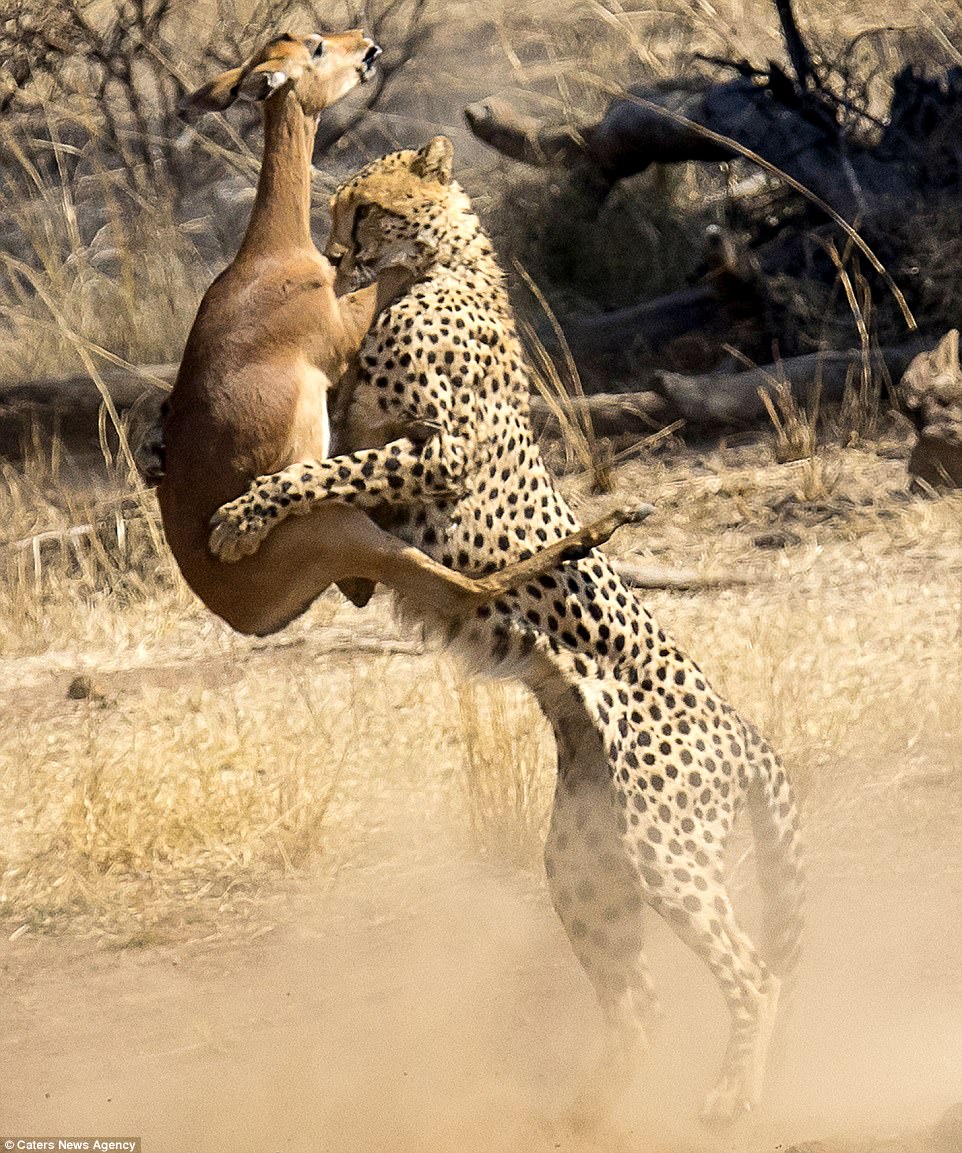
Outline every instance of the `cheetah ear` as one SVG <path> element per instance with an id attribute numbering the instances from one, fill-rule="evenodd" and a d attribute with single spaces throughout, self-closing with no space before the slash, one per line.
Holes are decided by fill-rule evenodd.
<path id="1" fill-rule="evenodd" d="M 449 184 L 452 178 L 454 149 L 451 141 L 443 136 L 436 136 L 416 154 L 411 165 L 411 171 L 418 177 L 444 185 Z"/>

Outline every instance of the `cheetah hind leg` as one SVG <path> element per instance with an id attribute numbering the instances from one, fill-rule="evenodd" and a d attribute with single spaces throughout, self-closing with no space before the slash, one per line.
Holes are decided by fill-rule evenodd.
<path id="1" fill-rule="evenodd" d="M 597 1137 L 608 1129 L 617 1106 L 647 1059 L 651 1039 L 661 1019 L 661 1009 L 644 953 L 647 902 L 639 884 L 636 863 L 626 848 L 617 805 L 613 802 L 605 764 L 597 730 L 588 724 L 573 695 L 559 734 L 559 776 L 545 850 L 545 869 L 550 896 L 575 956 L 595 990 L 603 1021 L 602 1048 L 563 1116 L 566 1127 L 580 1137 Z"/>
<path id="2" fill-rule="evenodd" d="M 781 983 L 773 974 L 768 972 L 760 984 L 754 1006 L 754 1028 L 749 1038 L 740 1039 L 733 1035 L 720 1079 L 707 1095 L 700 1114 L 702 1123 L 710 1127 L 728 1126 L 743 1113 L 750 1113 L 759 1102 L 765 1077 L 768 1053 L 777 1013 Z M 737 1031 L 740 1010 L 736 1009 L 733 1014 Z"/>
<path id="3" fill-rule="evenodd" d="M 653 900 L 652 905 L 668 922 L 678 935 L 707 965 L 718 983 L 730 1013 L 731 1031 L 719 1079 L 707 1095 L 700 1116 L 702 1123 L 713 1128 L 729 1125 L 759 1105 L 765 1073 L 769 1045 L 775 1021 L 781 983 L 765 964 L 736 920 L 727 893 L 718 882 L 708 888 L 697 911 L 668 895 Z"/>
<path id="4" fill-rule="evenodd" d="M 566 1115 L 567 1123 L 574 1132 L 581 1134 L 596 1133 L 607 1124 L 612 1113 L 649 1057 L 651 1041 L 663 1014 L 643 955 L 639 953 L 634 960 L 632 984 L 617 995 L 609 991 L 599 997 L 604 1027 L 604 1038 L 601 1054 Z"/>

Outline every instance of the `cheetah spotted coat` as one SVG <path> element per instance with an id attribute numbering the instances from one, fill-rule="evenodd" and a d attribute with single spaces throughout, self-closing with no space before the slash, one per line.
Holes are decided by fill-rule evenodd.
<path id="1" fill-rule="evenodd" d="M 545 574 L 465 619 L 445 626 L 449 638 L 483 668 L 508 667 L 529 685 L 557 736 L 558 780 L 545 857 L 550 894 L 573 948 L 597 992 L 607 1027 L 605 1053 L 577 1108 L 589 1117 L 625 1089 L 645 1048 L 645 1028 L 655 1011 L 654 994 L 642 954 L 644 908 L 658 912 L 711 969 L 727 1002 L 733 1025 L 721 1076 L 705 1103 L 706 1120 L 726 1122 L 757 1104 L 779 985 L 795 965 L 801 922 L 801 878 L 795 807 L 789 782 L 768 744 L 711 687 L 701 669 L 674 644 L 599 552 Z M 332 249 L 347 285 L 402 263 L 417 279 L 379 318 L 366 341 L 346 427 L 356 450 L 259 479 L 247 494 L 219 513 L 218 539 L 261 537 L 282 517 L 332 497 L 366 506 L 400 537 L 467 575 L 490 573 L 572 532 L 578 523 L 547 472 L 528 425 L 529 380 L 499 266 L 463 191 L 451 179 L 450 145 L 440 137 L 419 152 L 404 151 L 371 164 L 343 187 L 335 198 Z M 751 812 L 767 915 L 764 959 L 738 925 L 723 878 L 723 855 L 736 813 L 746 799 Z M 413 424 L 429 431 L 425 440 L 402 435 Z"/>

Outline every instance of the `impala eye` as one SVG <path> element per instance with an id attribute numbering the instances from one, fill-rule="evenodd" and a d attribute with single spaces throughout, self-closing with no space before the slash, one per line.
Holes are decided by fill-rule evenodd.
<path id="1" fill-rule="evenodd" d="M 316 46 L 312 54 L 314 58 L 320 58 L 324 54 L 325 48 L 325 42 L 322 38 Z"/>

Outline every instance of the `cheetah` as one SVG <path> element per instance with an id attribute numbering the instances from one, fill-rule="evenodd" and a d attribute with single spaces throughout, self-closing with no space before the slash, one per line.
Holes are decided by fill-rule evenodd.
<path id="1" fill-rule="evenodd" d="M 458 620 L 438 623 L 447 641 L 483 670 L 519 676 L 535 696 L 556 737 L 558 776 L 544 859 L 550 896 L 576 956 L 596 991 L 606 1028 L 601 1060 L 575 1105 L 576 1120 L 597 1122 L 629 1086 L 647 1049 L 646 1035 L 659 1010 L 642 952 L 645 908 L 658 913 L 711 970 L 730 1010 L 731 1029 L 720 1077 L 707 1096 L 702 1115 L 707 1123 L 729 1123 L 758 1104 L 780 987 L 796 965 L 802 925 L 803 876 L 796 806 L 788 776 L 761 735 L 713 690 L 699 666 L 681 652 L 599 552 L 563 564 Z M 225 560 L 250 552 L 285 517 L 331 498 L 360 504 L 396 535 L 457 570 L 476 577 L 496 571 L 576 531 L 577 521 L 548 474 L 528 424 L 529 376 L 494 249 L 453 175 L 452 146 L 440 136 L 420 150 L 405 150 L 371 163 L 340 189 L 334 198 L 330 247 L 342 291 L 404 267 L 415 282 L 378 317 L 361 349 L 358 379 L 344 420 L 345 441 L 340 455 L 266 476 L 215 515 L 210 547 Z M 760 953 L 736 920 L 723 876 L 723 856 L 737 812 L 745 802 L 751 813 L 764 898 L 766 949 Z M 411 421 L 429 423 L 436 431 L 422 442 L 386 441 L 385 431 Z"/>

